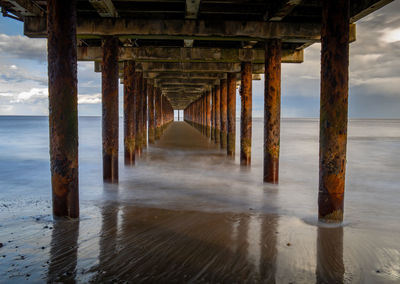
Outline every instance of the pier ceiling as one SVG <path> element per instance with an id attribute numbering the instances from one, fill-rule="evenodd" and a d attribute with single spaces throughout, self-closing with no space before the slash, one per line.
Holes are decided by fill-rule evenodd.
<path id="1" fill-rule="evenodd" d="M 280 39 L 282 44 L 282 63 L 302 63 L 304 58 L 303 50 L 314 43 L 321 41 L 322 1 L 317 0 L 176 0 L 76 0 L 77 14 L 76 28 L 78 60 L 97 62 L 96 70 L 100 72 L 98 64 L 102 59 L 102 44 L 104 37 L 113 36 L 119 39 L 120 78 L 123 78 L 121 61 L 132 60 L 136 62 L 136 70 L 142 71 L 150 83 L 162 89 L 162 93 L 169 98 L 174 108 L 182 109 L 207 91 L 229 72 L 239 73 L 241 62 L 252 62 L 253 74 L 260 74 L 264 72 L 265 42 L 270 39 Z M 47 1 L 31 0 L 0 0 L 3 16 L 7 16 L 24 22 L 24 35 L 35 38 L 47 38 Z M 388 0 L 351 0 L 350 5 L 350 41 L 355 41 L 355 22 L 392 1 Z"/>

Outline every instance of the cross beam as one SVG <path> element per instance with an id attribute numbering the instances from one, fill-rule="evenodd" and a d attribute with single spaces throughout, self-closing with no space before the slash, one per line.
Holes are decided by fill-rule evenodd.
<path id="1" fill-rule="evenodd" d="M 119 61 L 133 60 L 137 62 L 181 62 L 185 63 L 190 62 L 215 62 L 238 63 L 245 61 L 250 61 L 254 63 L 264 63 L 265 59 L 265 51 L 257 49 L 233 49 L 211 48 L 196 48 L 162 47 L 141 47 L 137 48 L 129 47 L 119 47 Z M 78 47 L 77 52 L 78 60 L 83 61 L 100 61 L 102 58 L 102 47 Z M 282 50 L 282 63 L 302 63 L 304 59 L 304 54 L 303 50 L 286 50 Z"/>

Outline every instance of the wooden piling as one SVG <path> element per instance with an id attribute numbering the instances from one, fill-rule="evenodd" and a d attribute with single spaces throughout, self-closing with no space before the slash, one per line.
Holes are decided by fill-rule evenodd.
<path id="1" fill-rule="evenodd" d="M 236 73 L 228 73 L 227 76 L 227 156 L 234 158 L 235 156 L 236 129 Z"/>
<path id="2" fill-rule="evenodd" d="M 319 194 L 318 198 L 319 212 L 319 220 L 327 222 L 341 222 L 343 219 L 343 212 L 345 181 L 346 161 L 347 130 L 348 112 L 348 77 L 349 55 L 349 0 L 340 0 L 336 1 L 323 1 L 321 37 L 321 83 L 320 116 L 320 143 L 319 164 L 320 168 L 319 179 Z"/>
<path id="3" fill-rule="evenodd" d="M 155 89 L 153 85 L 148 85 L 148 109 L 149 113 L 148 118 L 149 119 L 148 126 L 148 140 L 149 144 L 153 144 L 155 140 L 155 117 L 154 100 L 156 88 Z"/>
<path id="4" fill-rule="evenodd" d="M 125 61 L 124 64 L 124 159 L 125 165 L 135 165 L 135 96 L 134 89 L 135 79 L 134 75 L 135 69 L 135 61 Z"/>
<path id="5" fill-rule="evenodd" d="M 119 127 L 118 102 L 118 77 L 119 73 L 118 58 L 118 38 L 110 37 L 106 37 L 103 41 L 102 81 L 102 123 L 103 145 L 103 180 L 109 182 L 114 183 L 118 183 L 118 139 L 119 135 L 118 131 Z"/>
<path id="6" fill-rule="evenodd" d="M 220 123 L 221 127 L 220 136 L 220 145 L 222 149 L 226 149 L 227 145 L 227 79 L 222 79 L 221 81 L 220 94 Z"/>
<path id="7" fill-rule="evenodd" d="M 264 173 L 263 178 L 264 182 L 278 184 L 279 174 L 279 162 L 280 140 L 280 121 L 281 99 L 281 41 L 278 39 L 273 39 L 266 42 L 265 49 L 265 72 L 264 95 Z"/>
<path id="8" fill-rule="evenodd" d="M 241 65 L 241 138 L 240 161 L 241 166 L 249 166 L 251 163 L 251 149 L 252 127 L 252 66 L 251 62 L 242 62 Z"/>
<path id="9" fill-rule="evenodd" d="M 50 150 L 52 196 L 53 212 L 54 216 L 63 216 L 73 218 L 79 218 L 78 149 L 78 129 L 77 88 L 77 62 L 76 39 L 76 0 L 66 1 L 48 0 L 47 5 L 48 50 L 49 106 Z"/>

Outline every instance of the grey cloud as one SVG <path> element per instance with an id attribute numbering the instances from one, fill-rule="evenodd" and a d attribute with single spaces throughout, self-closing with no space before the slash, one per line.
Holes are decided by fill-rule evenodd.
<path id="1" fill-rule="evenodd" d="M 4 55 L 11 57 L 15 57 L 21 59 L 28 59 L 40 61 L 45 61 L 47 58 L 47 52 L 46 39 L 37 39 L 29 38 L 22 36 L 11 36 L 4 34 L 0 34 L 0 52 Z"/>

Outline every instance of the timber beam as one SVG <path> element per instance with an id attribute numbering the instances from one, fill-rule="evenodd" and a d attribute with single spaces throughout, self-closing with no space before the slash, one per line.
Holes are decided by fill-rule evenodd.
<path id="1" fill-rule="evenodd" d="M 141 47 L 137 48 L 131 47 L 121 47 L 119 50 L 119 60 L 122 61 L 133 60 L 137 62 L 180 62 L 184 63 L 195 62 L 211 62 L 234 63 L 239 63 L 243 61 L 257 63 L 264 63 L 265 59 L 265 54 L 264 50 L 234 49 L 208 48 L 190 48 L 168 47 Z M 102 47 L 86 47 L 82 46 L 77 49 L 78 60 L 83 61 L 100 61 L 102 56 Z M 282 50 L 282 63 L 302 63 L 304 60 L 304 54 L 303 50 Z"/>

